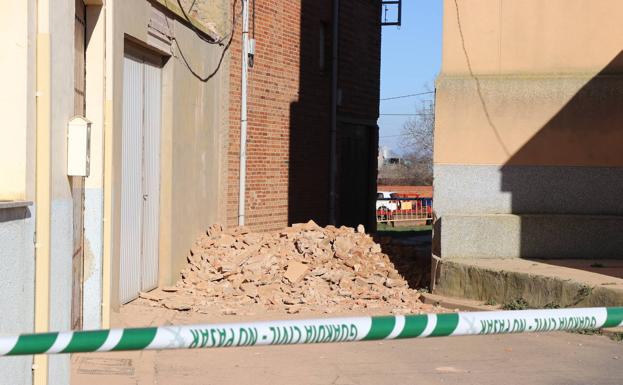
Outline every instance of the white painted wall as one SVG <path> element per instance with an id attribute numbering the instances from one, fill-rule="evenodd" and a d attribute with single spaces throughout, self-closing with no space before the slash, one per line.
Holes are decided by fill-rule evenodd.
<path id="1" fill-rule="evenodd" d="M 74 114 L 74 46 L 75 0 L 54 0 L 50 5 L 51 69 L 51 137 L 52 157 L 50 166 L 52 174 L 50 277 L 50 313 L 49 326 L 50 330 L 69 330 L 71 326 L 72 266 L 73 240 L 73 204 L 66 166 L 66 132 L 67 124 Z M 50 356 L 49 373 L 49 384 L 68 384 L 70 373 L 70 358 L 66 355 Z"/>
<path id="2" fill-rule="evenodd" d="M 103 165 L 105 98 L 105 9 L 101 6 L 87 6 L 87 30 L 86 65 L 88 69 L 86 73 L 86 117 L 92 122 L 91 133 L 90 175 L 85 179 L 84 238 L 84 275 L 83 298 L 83 329 L 97 329 L 102 327 L 102 276 L 103 234 Z"/>
<path id="3" fill-rule="evenodd" d="M 33 241 L 35 224 L 34 215 L 34 207 L 25 207 L 5 209 L 0 207 L 0 280 L 0 311 L 2 315 L 0 319 L 0 333 L 7 334 L 32 333 L 34 328 L 34 245 Z M 12 385 L 22 385 L 31 384 L 32 378 L 31 374 L 32 356 L 13 357 L 0 359 L 0 378 L 9 379 Z M 0 383 L 5 383 L 1 379 Z"/>

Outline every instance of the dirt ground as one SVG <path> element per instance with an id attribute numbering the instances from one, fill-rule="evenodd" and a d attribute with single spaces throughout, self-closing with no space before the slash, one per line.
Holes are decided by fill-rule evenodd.
<path id="1" fill-rule="evenodd" d="M 211 350 L 186 350 L 75 354 L 72 358 L 72 385 L 125 385 L 168 384 L 172 385 L 235 384 L 273 385 L 290 384 L 455 384 L 606 384 L 619 385 L 623 383 L 623 343 L 613 341 L 605 337 L 566 333 L 457 337 L 312 345 L 252 347 Z M 145 301 L 136 301 L 123 307 L 120 313 L 115 315 L 114 324 L 118 327 L 217 322 L 229 322 L 266 319 L 324 317 L 328 315 L 304 313 L 293 315 L 250 310 L 245 316 L 208 315 L 195 312 L 178 312 L 148 305 Z M 330 316 L 362 314 L 350 312 Z M 378 309 L 379 315 L 387 310 Z"/>

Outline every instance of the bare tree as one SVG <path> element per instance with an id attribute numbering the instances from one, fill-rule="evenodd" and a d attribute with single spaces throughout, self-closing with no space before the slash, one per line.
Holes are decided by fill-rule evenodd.
<path id="1" fill-rule="evenodd" d="M 405 155 L 405 166 L 410 178 L 418 182 L 418 184 L 432 184 L 433 176 L 433 149 L 434 127 L 434 101 L 429 100 L 424 102 L 416 110 L 416 115 L 408 120 L 404 125 L 402 129 L 402 145 Z"/>
<path id="2" fill-rule="evenodd" d="M 417 108 L 415 116 L 411 118 L 404 124 L 402 130 L 403 142 L 403 147 L 407 152 L 416 154 L 425 157 L 432 157 L 433 151 L 434 111 L 434 103 L 432 100 L 424 101 L 421 106 Z"/>
<path id="3" fill-rule="evenodd" d="M 433 181 L 433 163 L 434 113 L 435 109 L 433 100 L 426 100 L 416 107 L 415 115 L 405 122 L 402 128 L 401 135 L 401 141 L 402 155 L 398 158 L 396 162 L 386 163 L 379 168 L 378 183 L 382 185 L 431 185 Z"/>

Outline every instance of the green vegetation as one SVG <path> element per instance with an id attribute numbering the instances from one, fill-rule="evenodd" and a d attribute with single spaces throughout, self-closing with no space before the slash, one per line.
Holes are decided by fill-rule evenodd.
<path id="1" fill-rule="evenodd" d="M 607 337 L 616 342 L 623 342 L 623 332 L 617 332 L 601 329 L 581 329 L 579 330 L 569 330 L 566 332 L 587 335 L 602 335 Z M 530 306 L 524 298 L 520 297 L 506 303 L 501 308 L 505 310 L 524 310 L 530 307 Z M 582 299 L 591 294 L 592 288 L 583 285 L 579 290 L 577 297 L 582 298 Z M 544 309 L 557 309 L 562 308 L 558 303 L 550 302 L 543 306 Z M 484 305 L 495 305 L 497 304 L 495 300 L 489 299 Z"/>
<path id="2" fill-rule="evenodd" d="M 610 338 L 614 341 L 618 342 L 622 342 L 623 340 L 623 333 L 607 333 L 608 337 Z"/>
<path id="3" fill-rule="evenodd" d="M 573 330 L 568 332 L 577 334 L 588 335 L 602 335 L 607 337 L 616 342 L 623 342 L 623 333 L 619 332 L 614 332 L 604 331 L 604 329 L 581 329 L 579 330 Z"/>
<path id="4" fill-rule="evenodd" d="M 586 298 L 592 293 L 593 288 L 586 285 L 582 285 L 578 291 L 576 295 L 575 300 L 576 300 L 574 304 L 576 305 L 583 301 Z"/>
<path id="5" fill-rule="evenodd" d="M 561 307 L 560 305 L 556 303 L 550 302 L 543 307 L 546 309 L 559 309 Z"/>
<path id="6" fill-rule="evenodd" d="M 491 306 L 495 306 L 497 305 L 497 301 L 494 299 L 491 299 L 487 300 L 484 304 L 484 305 Z"/>
<path id="7" fill-rule="evenodd" d="M 599 268 L 605 268 L 606 266 L 600 263 L 594 263 L 590 265 L 590 267 Z"/>
<path id="8" fill-rule="evenodd" d="M 528 302 L 523 298 L 519 297 L 509 302 L 504 304 L 502 308 L 505 310 L 524 310 L 528 308 L 529 306 Z"/>
<path id="9" fill-rule="evenodd" d="M 577 334 L 588 335 L 601 335 L 602 333 L 601 329 L 580 329 L 576 330 L 570 330 L 569 332 Z"/>

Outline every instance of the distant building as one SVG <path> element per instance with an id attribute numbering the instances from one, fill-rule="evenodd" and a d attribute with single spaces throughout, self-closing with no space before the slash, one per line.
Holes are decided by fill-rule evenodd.
<path id="1" fill-rule="evenodd" d="M 384 166 L 401 165 L 407 164 L 407 161 L 395 153 L 387 147 L 381 146 L 380 145 L 379 150 L 377 166 L 380 171 Z"/>

